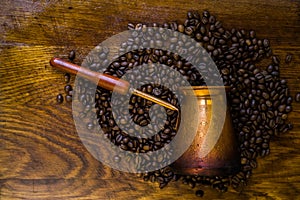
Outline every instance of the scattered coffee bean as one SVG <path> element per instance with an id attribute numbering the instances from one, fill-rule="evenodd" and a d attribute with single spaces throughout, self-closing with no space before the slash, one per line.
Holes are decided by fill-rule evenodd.
<path id="1" fill-rule="evenodd" d="M 68 56 L 69 60 L 72 61 L 74 60 L 76 55 L 74 54 L 76 54 L 74 49 L 73 51 L 72 49 L 72 52 L 71 50 Z"/>
<path id="2" fill-rule="evenodd" d="M 72 96 L 71 95 L 67 95 L 65 96 L 66 102 L 72 102 Z"/>
<path id="3" fill-rule="evenodd" d="M 197 195 L 195 196 L 202 197 L 204 196 L 204 191 L 202 190 L 197 190 L 195 194 Z"/>
<path id="4" fill-rule="evenodd" d="M 70 85 L 66 85 L 64 88 L 66 94 L 68 94 L 71 90 L 72 92 L 72 86 Z"/>
<path id="5" fill-rule="evenodd" d="M 67 72 L 64 76 L 65 83 L 69 83 L 70 79 L 70 74 L 68 73 Z"/>
<path id="6" fill-rule="evenodd" d="M 59 103 L 63 103 L 63 95 L 62 94 L 58 94 L 56 98 L 57 102 Z"/>
<path id="7" fill-rule="evenodd" d="M 285 61 L 287 65 L 288 64 L 292 61 L 292 54 L 287 54 L 286 57 Z"/>

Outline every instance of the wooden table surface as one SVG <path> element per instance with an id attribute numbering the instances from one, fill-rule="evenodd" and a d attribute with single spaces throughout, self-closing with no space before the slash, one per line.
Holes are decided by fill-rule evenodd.
<path id="1" fill-rule="evenodd" d="M 291 0 L 263 0 L 259 1 L 231 0 L 222 2 L 217 0 L 208 1 L 190 0 L 192 1 L 154 0 L 139 1 L 135 0 L 100 1 L 94 0 L 48 0 L 42 1 L 22 0 L 1 0 L 0 11 L 0 199 L 139 199 L 196 199 L 195 190 L 178 182 L 173 182 L 160 191 L 157 184 L 142 181 L 133 174 L 119 172 L 102 165 L 85 149 L 76 132 L 71 112 L 71 105 L 65 103 L 58 105 L 55 100 L 57 94 L 63 92 L 64 82 L 63 73 L 51 68 L 48 63 L 50 58 L 54 56 L 66 57 L 71 48 L 77 51 L 77 62 L 81 61 L 88 52 L 105 39 L 128 28 L 127 22 L 166 22 L 175 20 L 182 22 L 188 10 L 197 10 L 201 12 L 207 8 L 213 14 L 228 28 L 236 28 L 255 29 L 259 38 L 269 38 L 274 52 L 283 60 L 288 52 L 294 55 L 291 64 L 281 64 L 281 77 L 287 80 L 292 96 L 300 89 L 300 2 Z M 230 190 L 226 193 L 219 193 L 209 188 L 204 188 L 205 194 L 204 199 L 299 199 L 300 191 L 300 103 L 293 102 L 293 111 L 289 116 L 290 121 L 295 125 L 293 130 L 271 141 L 271 154 L 265 158 L 258 158 L 258 168 L 254 170 L 248 185 L 240 191 Z"/>

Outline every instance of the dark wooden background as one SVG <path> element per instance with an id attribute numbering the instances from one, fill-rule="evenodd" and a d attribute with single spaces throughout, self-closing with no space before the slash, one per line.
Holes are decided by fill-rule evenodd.
<path id="1" fill-rule="evenodd" d="M 112 35 L 127 29 L 127 22 L 166 22 L 175 20 L 182 22 L 189 10 L 209 10 L 227 27 L 255 29 L 259 38 L 269 38 L 274 51 L 283 61 L 287 53 L 293 54 L 292 64 L 281 64 L 281 76 L 287 80 L 293 96 L 300 88 L 300 2 L 291 0 L 265 0 L 257 1 L 237 0 L 221 1 L 215 0 L 209 1 L 191 0 L 193 1 L 151 0 L 142 1 L 134 0 L 101 0 L 45 0 L 41 1 L 25 0 L 1 0 L 0 5 L 0 199 L 141 199 L 198 199 L 194 194 L 195 190 L 178 182 L 170 183 L 165 189 L 159 190 L 158 185 L 137 179 L 133 174 L 121 173 L 104 166 L 90 155 L 81 142 L 76 132 L 71 113 L 71 105 L 66 103 L 58 105 L 55 99 L 57 94 L 63 91 L 64 84 L 63 73 L 51 68 L 48 63 L 50 58 L 54 56 L 66 57 L 70 49 L 75 49 L 78 56 L 76 61 L 81 61 L 87 53 L 99 43 Z M 205 199 L 297 199 L 300 191 L 300 103 L 293 103 L 293 111 L 288 117 L 294 124 L 294 129 L 278 138 L 274 138 L 271 144 L 271 154 L 264 159 L 258 159 L 258 168 L 253 171 L 253 175 L 247 187 L 238 192 L 231 189 L 224 195 L 209 188 L 205 188 Z"/>

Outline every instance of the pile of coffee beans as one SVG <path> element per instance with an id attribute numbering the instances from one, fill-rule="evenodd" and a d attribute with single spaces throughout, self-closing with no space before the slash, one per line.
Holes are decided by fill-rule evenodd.
<path id="1" fill-rule="evenodd" d="M 231 87 L 229 98 L 235 132 L 239 140 L 241 156 L 241 168 L 240 172 L 229 177 L 182 176 L 182 182 L 193 187 L 198 184 L 203 185 L 208 184 L 222 192 L 227 191 L 227 187 L 231 184 L 234 189 L 246 184 L 252 173 L 252 169 L 257 167 L 256 157 L 261 156 L 265 156 L 270 153 L 269 144 L 271 138 L 287 131 L 292 128 L 292 124 L 287 122 L 288 113 L 292 111 L 292 97 L 289 96 L 289 92 L 286 81 L 280 79 L 280 73 L 279 69 L 280 63 L 278 56 L 272 54 L 269 40 L 258 38 L 254 30 L 249 30 L 225 29 L 220 21 L 217 20 L 215 16 L 211 15 L 208 11 L 204 11 L 201 15 L 197 12 L 188 12 L 187 18 L 183 24 L 173 23 L 165 23 L 161 25 L 151 24 L 149 26 L 158 26 L 171 29 L 188 35 L 200 43 L 208 52 L 216 64 L 221 74 L 225 85 Z M 153 172 L 144 175 L 145 180 L 146 178 L 161 180 L 161 176 L 164 181 L 160 183 L 163 188 L 171 179 L 163 173 L 165 169 Z M 128 29 L 138 29 L 148 25 L 142 24 L 129 24 Z M 258 63 L 264 59 L 269 61 L 269 66 L 262 66 Z M 286 56 L 286 63 L 291 62 L 291 55 Z M 200 85 L 205 84 L 201 82 L 196 84 Z"/>
<path id="2" fill-rule="evenodd" d="M 215 63 L 221 75 L 224 85 L 230 86 L 231 90 L 228 95 L 235 132 L 239 142 L 239 149 L 241 157 L 241 168 L 239 172 L 230 176 L 190 176 L 175 174 L 169 166 L 156 171 L 138 175 L 146 181 L 159 182 L 161 188 L 165 187 L 170 181 L 180 181 L 184 184 L 194 187 L 200 188 L 204 185 L 208 185 L 221 192 L 226 192 L 230 185 L 236 189 L 247 184 L 247 180 L 251 177 L 253 169 L 257 167 L 256 158 L 267 156 L 270 152 L 269 144 L 273 136 L 278 136 L 294 127 L 288 121 L 288 115 L 292 110 L 292 98 L 289 93 L 287 81 L 280 79 L 280 66 L 281 62 L 278 56 L 273 55 L 269 39 L 259 38 L 254 30 L 234 29 L 228 29 L 214 16 L 207 11 L 200 13 L 192 11 L 187 13 L 187 19 L 182 23 L 173 22 L 160 24 L 155 23 L 151 24 L 128 24 L 128 30 L 139 30 L 145 27 L 161 27 L 182 33 L 196 40 L 209 54 Z M 87 128 L 91 129 L 99 123 L 101 127 L 105 131 L 105 135 L 114 144 L 125 150 L 142 153 L 159 149 L 171 141 L 176 134 L 174 126 L 177 116 L 176 112 L 167 109 L 167 118 L 164 128 L 157 134 L 147 139 L 131 136 L 116 125 L 110 104 L 111 98 L 111 92 L 99 87 L 97 89 L 96 94 L 89 94 L 84 90 L 89 81 L 80 78 L 79 85 L 79 100 L 85 107 L 81 114 L 83 118 L 91 108 L 90 103 L 94 103 L 97 114 L 97 119 L 87 124 Z M 204 82 L 203 76 L 198 73 L 190 63 L 176 54 L 158 49 L 142 49 L 124 53 L 134 44 L 135 40 L 139 40 L 138 35 L 132 35 L 127 42 L 122 44 L 120 50 L 121 56 L 103 72 L 121 78 L 127 71 L 143 64 L 152 63 L 160 63 L 166 65 L 179 72 L 193 85 L 212 85 L 212 82 Z M 149 110 L 153 103 L 132 94 L 129 107 L 131 118 L 138 126 L 148 125 L 150 121 Z M 178 98 L 169 89 L 157 84 L 145 84 L 139 90 L 162 99 L 178 107 Z M 101 67 L 109 62 L 107 56 L 109 48 L 98 46 L 98 53 L 102 63 L 96 63 L 93 59 L 87 58 L 87 62 L 91 70 L 99 71 Z M 66 85 L 65 91 L 67 96 L 71 96 L 72 86 Z M 292 57 L 289 53 L 285 60 L 286 65 L 291 62 Z M 201 198 L 204 194 L 203 190 L 197 190 L 195 194 Z M 174 48 L 182 42 L 174 39 Z M 187 54 L 192 53 L 193 49 L 185 48 Z M 57 102 L 63 102 L 61 95 L 57 97 Z M 296 101 L 300 101 L 300 94 L 296 94 Z M 69 57 L 74 59 L 75 53 L 71 52 Z M 263 67 L 262 61 L 270 63 Z M 139 128 L 128 131 L 135 132 Z M 156 158 L 163 160 L 168 158 Z M 69 80 L 68 76 L 64 79 Z"/>

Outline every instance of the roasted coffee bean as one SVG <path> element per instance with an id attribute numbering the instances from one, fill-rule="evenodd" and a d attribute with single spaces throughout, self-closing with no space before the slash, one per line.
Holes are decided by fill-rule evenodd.
<path id="1" fill-rule="evenodd" d="M 287 115 L 287 114 L 284 114 L 280 117 L 285 120 L 285 118 L 286 120 L 288 116 Z"/>
<path id="2" fill-rule="evenodd" d="M 280 105 L 278 108 L 279 112 L 284 112 L 286 109 L 286 105 Z"/>
<path id="3" fill-rule="evenodd" d="M 179 26 L 178 24 L 178 31 L 182 33 L 184 32 L 184 26 L 180 24 Z"/>
<path id="4" fill-rule="evenodd" d="M 169 183 L 167 182 L 163 182 L 159 184 L 159 188 L 162 189 Z"/>
<path id="5" fill-rule="evenodd" d="M 73 90 L 71 85 L 66 85 L 64 88 L 66 94 L 70 93 L 69 92 Z"/>
<path id="6" fill-rule="evenodd" d="M 58 103 L 62 103 L 64 98 L 63 99 L 63 95 L 62 94 L 58 94 L 56 98 L 56 100 Z"/>
<path id="7" fill-rule="evenodd" d="M 256 34 L 254 30 L 251 30 L 249 33 L 250 38 L 253 38 L 253 40 L 256 36 Z"/>
<path id="8" fill-rule="evenodd" d="M 263 143 L 262 146 L 262 148 L 267 149 L 269 147 L 268 143 Z"/>
<path id="9" fill-rule="evenodd" d="M 87 125 L 87 129 L 90 130 L 92 130 L 94 128 L 94 124 L 92 123 L 88 123 Z"/>
<path id="10" fill-rule="evenodd" d="M 257 137 L 259 138 L 256 138 L 256 144 L 260 144 L 263 140 L 261 137 Z"/>
<path id="11" fill-rule="evenodd" d="M 286 101 L 286 104 L 289 105 L 291 104 L 293 100 L 292 97 L 288 97 Z"/>
<path id="12" fill-rule="evenodd" d="M 185 29 L 185 33 L 190 36 L 192 35 L 194 31 L 192 27 L 186 27 Z"/>
<path id="13" fill-rule="evenodd" d="M 154 95 L 158 96 L 162 93 L 161 89 L 157 88 L 154 88 L 153 91 Z"/>
<path id="14" fill-rule="evenodd" d="M 272 56 L 272 62 L 277 65 L 280 63 L 279 57 L 277 56 Z"/>
<path id="15" fill-rule="evenodd" d="M 114 158 L 114 162 L 118 162 L 117 163 L 121 161 L 121 158 L 117 155 L 115 156 L 114 156 L 113 160 Z"/>
<path id="16" fill-rule="evenodd" d="M 195 196 L 202 197 L 204 196 L 204 191 L 202 190 L 197 190 L 195 194 L 197 195 Z"/>
<path id="17" fill-rule="evenodd" d="M 135 25 L 131 23 L 128 23 L 127 27 L 129 31 L 130 30 L 134 30 L 135 29 Z"/>
<path id="18" fill-rule="evenodd" d="M 269 47 L 270 43 L 268 39 L 264 39 L 263 41 L 263 45 L 265 48 Z"/>
<path id="19" fill-rule="evenodd" d="M 68 58 L 71 62 L 72 61 L 74 60 L 76 55 L 74 54 L 76 54 L 75 51 L 76 50 L 72 50 L 72 52 L 71 50 L 68 56 Z"/>
<path id="20" fill-rule="evenodd" d="M 292 60 L 292 54 L 287 54 L 285 60 L 285 61 L 288 65 Z"/>
<path id="21" fill-rule="evenodd" d="M 241 161 L 242 166 L 243 165 L 247 164 L 248 159 L 246 158 L 242 158 Z"/>
<path id="22" fill-rule="evenodd" d="M 216 18 L 215 17 L 211 15 L 209 18 L 209 22 L 210 24 L 214 24 L 216 22 Z"/>
<path id="23" fill-rule="evenodd" d="M 66 102 L 72 102 L 72 96 L 70 95 L 66 95 L 65 98 Z"/>
<path id="24" fill-rule="evenodd" d="M 67 72 L 64 76 L 65 83 L 69 83 L 70 81 L 70 74 L 68 73 Z"/>
<path id="25" fill-rule="evenodd" d="M 290 106 L 286 106 L 285 111 L 287 113 L 291 112 L 292 111 L 292 107 Z"/>

